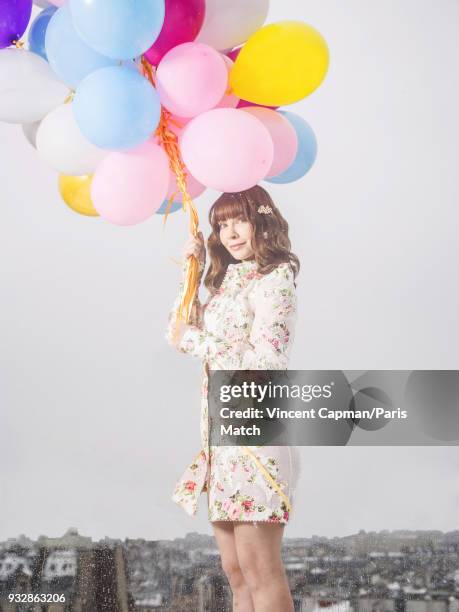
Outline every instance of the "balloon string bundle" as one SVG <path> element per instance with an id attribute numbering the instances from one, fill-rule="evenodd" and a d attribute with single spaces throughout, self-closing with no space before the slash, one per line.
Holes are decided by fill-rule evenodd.
<path id="1" fill-rule="evenodd" d="M 169 123 L 173 122 L 170 112 L 162 107 L 160 121 L 155 133 L 168 156 L 171 169 L 175 175 L 177 184 L 182 196 L 182 205 L 184 212 L 189 211 L 190 217 L 189 231 L 196 237 L 198 232 L 199 218 L 196 208 L 187 188 L 187 176 L 186 169 L 180 154 L 177 135 L 169 127 Z M 181 320 L 187 324 L 190 320 L 192 307 L 198 286 L 199 268 L 199 261 L 193 254 L 188 259 L 183 291 L 177 313 L 176 324 L 174 330 L 174 340 L 178 338 Z M 144 74 L 154 86 L 155 80 L 152 67 L 146 59 L 142 56 L 142 65 Z M 173 202 L 174 195 L 169 199 L 165 213 L 164 222 L 165 224 Z"/>

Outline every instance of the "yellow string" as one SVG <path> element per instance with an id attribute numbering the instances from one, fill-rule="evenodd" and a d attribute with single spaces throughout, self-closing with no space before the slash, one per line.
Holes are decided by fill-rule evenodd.
<path id="1" fill-rule="evenodd" d="M 284 501 L 288 512 L 291 513 L 291 504 L 289 499 L 285 493 L 282 490 L 279 485 L 274 479 L 265 467 L 260 461 L 256 455 L 246 446 L 241 446 L 254 460 L 264 475 Z"/>
<path id="2" fill-rule="evenodd" d="M 162 107 L 160 121 L 155 134 L 156 134 L 169 158 L 170 167 L 174 174 L 183 199 L 182 207 L 184 211 L 188 211 L 190 216 L 189 223 L 190 232 L 196 237 L 198 233 L 199 219 L 196 208 L 187 189 L 187 173 L 179 149 L 177 135 L 168 127 L 171 120 L 171 113 Z M 192 254 L 188 260 L 183 292 L 177 313 L 177 318 L 173 336 L 177 339 L 179 331 L 180 321 L 189 322 L 191 317 L 191 310 L 198 286 L 199 266 L 198 259 Z M 143 55 L 141 60 L 144 76 L 155 86 L 155 76 L 153 68 Z M 172 204 L 172 197 L 168 203 L 164 216 L 164 224 L 166 223 Z"/>
<path id="3" fill-rule="evenodd" d="M 25 45 L 25 42 L 20 40 L 15 40 L 17 39 L 13 40 L 11 44 L 16 46 L 16 47 L 20 49 L 24 49 Z"/>
<path id="4" fill-rule="evenodd" d="M 169 214 L 174 200 L 175 194 L 173 194 L 169 199 L 166 205 L 165 214 L 164 212 L 163 218 L 164 216 L 163 223 L 163 230 L 165 230 L 166 221 Z"/>

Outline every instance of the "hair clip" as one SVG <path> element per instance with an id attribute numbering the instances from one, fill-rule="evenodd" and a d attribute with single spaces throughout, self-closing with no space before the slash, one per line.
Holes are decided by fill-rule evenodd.
<path id="1" fill-rule="evenodd" d="M 258 208 L 258 212 L 262 214 L 270 214 L 273 212 L 271 207 L 268 205 L 266 206 L 262 205 Z"/>

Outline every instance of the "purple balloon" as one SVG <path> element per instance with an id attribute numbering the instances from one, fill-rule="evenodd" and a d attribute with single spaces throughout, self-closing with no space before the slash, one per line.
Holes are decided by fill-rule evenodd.
<path id="1" fill-rule="evenodd" d="M 24 33 L 30 20 L 32 8 L 32 0 L 0 0 L 0 49 L 10 46 L 14 40 L 19 40 Z"/>
<path id="2" fill-rule="evenodd" d="M 163 27 L 159 36 L 153 45 L 145 54 L 149 62 L 153 65 L 157 66 L 165 54 L 174 47 L 183 43 L 194 41 L 201 29 L 204 20 L 205 12 L 205 0 L 165 0 L 165 18 Z"/>

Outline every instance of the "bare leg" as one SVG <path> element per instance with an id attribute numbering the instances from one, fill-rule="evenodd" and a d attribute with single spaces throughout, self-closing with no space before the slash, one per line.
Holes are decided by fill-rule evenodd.
<path id="1" fill-rule="evenodd" d="M 211 522 L 220 552 L 223 569 L 228 579 L 233 596 L 233 612 L 254 612 L 254 608 L 252 599 L 249 588 L 245 581 L 238 561 L 235 543 L 233 522 L 227 521 Z"/>
<path id="2" fill-rule="evenodd" d="M 252 596 L 256 612 L 294 612 L 294 606 L 281 556 L 281 547 L 284 525 L 277 523 L 258 523 L 257 527 L 251 524 L 234 522 L 235 543 L 239 565 Z"/>

